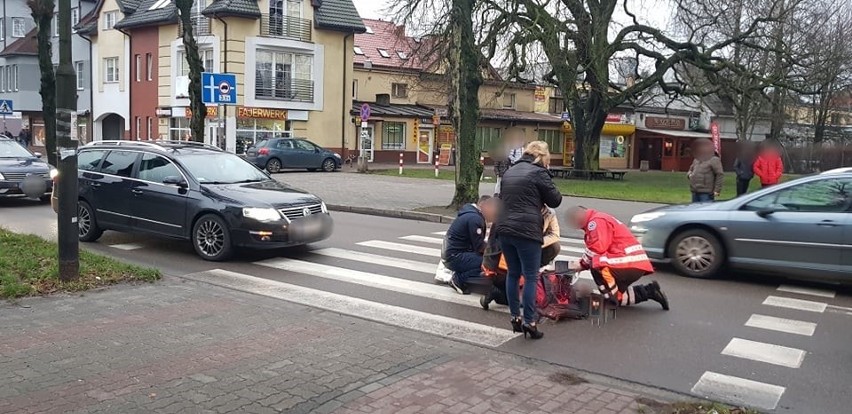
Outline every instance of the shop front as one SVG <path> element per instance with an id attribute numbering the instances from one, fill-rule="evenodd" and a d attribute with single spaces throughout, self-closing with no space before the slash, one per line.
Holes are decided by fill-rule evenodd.
<path id="1" fill-rule="evenodd" d="M 634 153 L 632 164 L 633 168 L 668 171 L 687 171 L 693 161 L 692 149 L 696 140 L 701 139 L 712 139 L 709 132 L 694 131 L 687 128 L 689 119 L 681 117 L 644 116 L 644 127 L 637 128 L 635 140 L 637 144 L 637 149 Z"/>
<path id="2" fill-rule="evenodd" d="M 623 113 L 619 114 L 609 114 L 600 134 L 599 149 L 599 169 L 623 169 L 630 168 L 630 157 L 633 150 L 633 137 L 636 130 L 631 114 Z M 575 134 L 570 124 L 567 120 L 563 123 L 564 139 L 562 160 L 563 166 L 573 166 L 574 162 Z"/>
<path id="3" fill-rule="evenodd" d="M 243 154 L 245 150 L 262 140 L 267 139 L 293 136 L 292 121 L 288 121 L 288 114 L 287 110 L 281 109 L 248 107 L 242 106 L 236 106 L 236 154 Z"/>

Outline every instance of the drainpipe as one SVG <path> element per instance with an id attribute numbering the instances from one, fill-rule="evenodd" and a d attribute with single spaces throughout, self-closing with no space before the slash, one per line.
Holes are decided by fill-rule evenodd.
<path id="1" fill-rule="evenodd" d="M 8 31 L 7 28 L 8 23 L 7 22 L 6 1 L 7 0 L 3 0 L 3 49 L 5 49 L 7 45 L 6 35 Z"/>
<path id="2" fill-rule="evenodd" d="M 131 119 L 126 120 L 131 124 L 131 128 L 135 128 L 135 122 L 132 122 L 133 115 L 131 109 L 133 103 L 132 96 L 132 86 L 131 75 L 135 71 L 132 69 L 128 71 L 127 76 L 125 77 L 128 81 L 127 85 L 128 85 L 127 89 L 129 105 L 128 110 L 128 115 Z M 129 33 L 124 30 L 118 28 L 114 28 L 128 38 L 128 49 L 127 57 L 128 61 L 132 64 L 133 63 L 132 54 L 132 38 Z M 139 135 L 139 131 L 135 131 L 135 134 L 131 133 L 130 139 L 133 140 L 135 137 L 135 135 Z"/>
<path id="3" fill-rule="evenodd" d="M 93 46 L 91 38 L 78 34 L 78 36 L 89 43 L 88 54 L 90 65 L 88 73 L 89 75 L 89 80 L 88 84 L 89 88 L 89 113 L 87 127 L 87 141 L 92 143 L 94 134 L 94 114 L 93 110 L 94 94 L 94 82 L 92 74 L 93 73 L 92 66 L 96 62 L 93 62 L 93 52 L 92 50 Z"/>
<path id="4" fill-rule="evenodd" d="M 218 14 L 214 14 L 214 18 L 223 24 L 224 29 L 223 38 L 224 47 L 222 53 L 223 51 L 223 73 L 228 73 L 228 29 L 228 25 L 226 21 L 221 18 Z M 222 111 L 223 126 L 225 138 L 224 148 L 223 149 L 227 148 L 227 114 L 228 105 L 220 105 L 220 108 Z"/>
<path id="5" fill-rule="evenodd" d="M 346 96 L 345 92 L 346 90 L 347 76 L 346 78 L 347 68 L 346 60 L 347 54 L 352 52 L 347 46 L 347 41 L 350 37 L 354 37 L 355 33 L 354 31 L 346 35 L 343 40 L 343 70 L 342 75 L 344 96 L 342 100 L 342 111 L 343 115 L 341 119 L 341 158 L 348 156 L 347 152 L 345 135 L 345 131 L 347 127 L 347 121 L 349 118 L 349 113 L 352 106 L 352 96 Z"/>

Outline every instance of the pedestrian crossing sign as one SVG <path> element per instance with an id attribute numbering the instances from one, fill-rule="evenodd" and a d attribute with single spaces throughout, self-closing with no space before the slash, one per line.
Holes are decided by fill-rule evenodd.
<path id="1" fill-rule="evenodd" d="M 0 115 L 12 115 L 14 111 L 13 110 L 13 101 L 9 100 L 0 100 Z"/>

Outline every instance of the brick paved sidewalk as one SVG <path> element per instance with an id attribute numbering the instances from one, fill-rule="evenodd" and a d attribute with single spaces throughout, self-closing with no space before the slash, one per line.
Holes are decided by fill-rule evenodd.
<path id="1" fill-rule="evenodd" d="M 566 369 L 460 343 L 272 299 L 169 277 L 155 285 L 116 287 L 79 296 L 26 299 L 17 304 L 0 303 L 0 413 L 230 413 L 316 412 L 367 413 L 463 412 L 468 413 L 640 413 L 639 394 L 605 385 L 584 382 Z"/>

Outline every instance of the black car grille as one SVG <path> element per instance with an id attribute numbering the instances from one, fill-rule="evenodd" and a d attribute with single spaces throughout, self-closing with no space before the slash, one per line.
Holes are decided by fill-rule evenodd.
<path id="1" fill-rule="evenodd" d="M 280 209 L 278 211 L 288 219 L 292 220 L 304 217 L 315 214 L 319 214 L 322 213 L 322 208 L 321 204 L 315 204 L 311 205 L 296 207 L 291 207 Z"/>
<path id="2" fill-rule="evenodd" d="M 25 180 L 28 175 L 32 175 L 38 177 L 44 178 L 45 179 L 49 179 L 50 177 L 49 173 L 13 173 L 2 173 L 2 176 L 8 181 L 21 182 Z"/>

